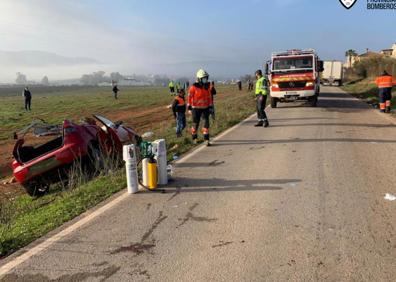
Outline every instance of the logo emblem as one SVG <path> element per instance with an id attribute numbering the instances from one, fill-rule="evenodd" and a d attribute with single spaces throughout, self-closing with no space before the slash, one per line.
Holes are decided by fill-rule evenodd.
<path id="1" fill-rule="evenodd" d="M 289 85 L 292 89 L 295 85 L 295 83 L 293 82 L 289 82 Z"/>
<path id="2" fill-rule="evenodd" d="M 342 5 L 347 9 L 348 9 L 352 8 L 357 1 L 358 0 L 339 0 Z"/>

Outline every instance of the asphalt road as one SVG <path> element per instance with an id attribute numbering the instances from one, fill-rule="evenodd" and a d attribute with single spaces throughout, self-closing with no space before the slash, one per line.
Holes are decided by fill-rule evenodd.
<path id="1" fill-rule="evenodd" d="M 248 120 L 215 142 L 213 147 L 203 149 L 192 157 L 178 163 L 175 168 L 175 182 L 163 193 L 143 193 L 125 198 L 107 211 L 19 265 L 3 277 L 2 281 L 115 281 L 377 281 L 396 281 L 396 203 L 384 200 L 384 193 L 396 194 L 395 154 L 396 148 L 396 129 L 390 120 L 364 104 L 343 93 L 337 88 L 323 87 L 317 109 L 299 104 L 282 104 L 280 108 L 268 110 L 271 128 L 253 128 L 255 119 Z M 14 260 L 16 254 L 3 263 Z"/>

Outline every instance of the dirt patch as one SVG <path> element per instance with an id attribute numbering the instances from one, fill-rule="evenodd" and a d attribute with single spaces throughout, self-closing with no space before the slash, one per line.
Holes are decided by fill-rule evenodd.
<path id="1" fill-rule="evenodd" d="M 5 184 L 2 182 L 5 180 L 0 180 L 0 202 L 3 201 L 13 200 L 15 197 L 26 193 L 23 187 L 17 183 Z"/>

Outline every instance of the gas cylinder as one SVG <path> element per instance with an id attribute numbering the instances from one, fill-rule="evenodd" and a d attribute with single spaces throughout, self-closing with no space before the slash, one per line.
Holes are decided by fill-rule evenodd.
<path id="1" fill-rule="evenodd" d="M 154 158 L 150 158 L 147 163 L 147 188 L 151 190 L 153 190 L 157 188 L 158 179 L 157 166 L 157 162 Z"/>

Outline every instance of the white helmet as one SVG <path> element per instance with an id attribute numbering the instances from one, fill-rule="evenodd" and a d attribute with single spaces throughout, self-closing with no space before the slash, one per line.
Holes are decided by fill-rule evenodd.
<path id="1" fill-rule="evenodd" d="M 198 79 L 202 79 L 206 77 L 207 79 L 209 76 L 209 74 L 203 69 L 199 69 L 196 75 L 196 76 Z"/>

